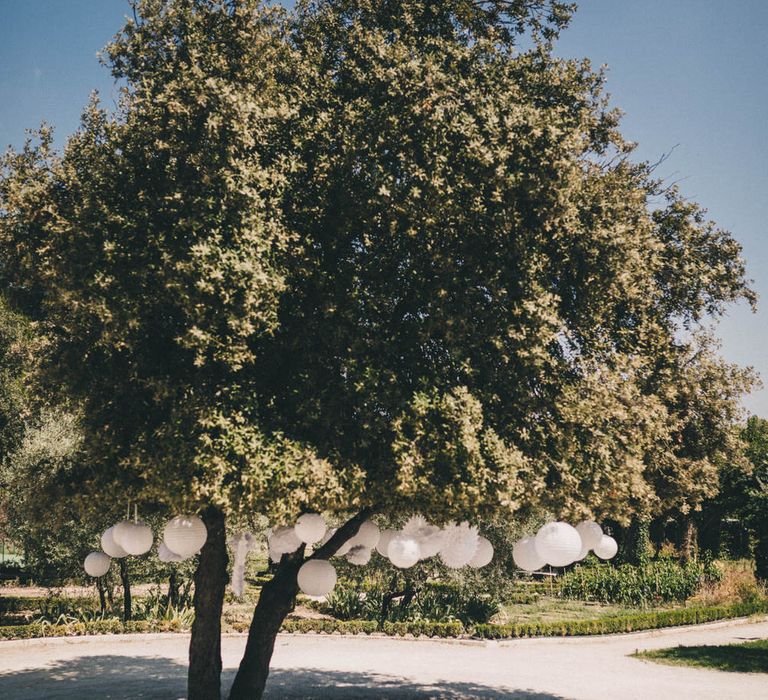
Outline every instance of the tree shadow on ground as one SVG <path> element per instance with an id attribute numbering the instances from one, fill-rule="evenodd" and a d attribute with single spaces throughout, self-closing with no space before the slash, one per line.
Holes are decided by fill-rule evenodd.
<path id="1" fill-rule="evenodd" d="M 174 700 L 186 697 L 186 663 L 165 658 L 114 655 L 81 656 L 56 662 L 42 668 L 5 672 L 0 669 L 0 696 L 17 700 L 129 700 Z M 477 683 L 439 681 L 434 684 L 422 684 L 397 676 L 367 672 L 330 671 L 311 669 L 275 669 L 270 675 L 266 696 L 272 700 L 299 698 L 303 700 L 347 699 L 363 700 L 375 698 L 429 700 L 564 700 L 559 696 L 520 689 L 492 687 Z M 234 677 L 235 669 L 226 669 L 223 674 L 222 690 L 225 698 Z"/>

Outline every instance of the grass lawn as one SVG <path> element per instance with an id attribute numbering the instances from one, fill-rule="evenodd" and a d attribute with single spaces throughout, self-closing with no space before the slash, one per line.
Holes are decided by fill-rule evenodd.
<path id="1" fill-rule="evenodd" d="M 768 640 L 760 640 L 736 644 L 717 646 L 681 646 L 664 649 L 640 652 L 632 656 L 639 658 L 654 661 L 659 663 L 709 668 L 725 671 L 753 673 L 768 673 Z"/>

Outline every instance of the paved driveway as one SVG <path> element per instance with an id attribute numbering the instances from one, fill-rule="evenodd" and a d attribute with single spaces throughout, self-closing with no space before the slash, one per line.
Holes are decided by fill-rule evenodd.
<path id="1" fill-rule="evenodd" d="M 300 635 L 279 636 L 267 693 L 270 698 L 324 699 L 411 698 L 425 699 L 508 698 L 615 700 L 631 699 L 646 700 L 768 700 L 768 674 L 741 674 L 659 665 L 628 657 L 633 651 L 685 644 L 718 644 L 768 637 L 768 620 L 730 622 L 641 633 L 600 637 L 519 640 L 508 642 L 425 641 L 383 638 Z M 187 635 L 125 635 L 0 643 L 0 699 L 102 699 L 184 698 Z M 246 638 L 234 634 L 223 639 L 224 681 L 228 688 L 243 649 Z"/>

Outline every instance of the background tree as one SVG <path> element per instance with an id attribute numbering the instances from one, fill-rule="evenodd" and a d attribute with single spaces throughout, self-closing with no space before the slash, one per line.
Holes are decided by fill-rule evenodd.
<path id="1" fill-rule="evenodd" d="M 686 469 L 693 458 L 675 448 L 680 419 L 672 400 L 683 380 L 675 370 L 693 346 L 679 334 L 740 297 L 752 301 L 737 243 L 672 190 L 663 195 L 650 166 L 634 163 L 603 93 L 603 78 L 585 62 L 556 59 L 549 44 L 568 19 L 569 7 L 561 3 L 386 0 L 322 0 L 300 3 L 289 16 L 251 0 L 144 0 L 106 53 L 115 75 L 125 86 L 118 111 L 109 116 L 93 101 L 61 156 L 52 152 L 50 132 L 5 158 L 0 187 L 0 275 L 12 304 L 47 325 L 51 341 L 43 362 L 48 386 L 62 385 L 82 406 L 85 462 L 69 476 L 83 491 L 201 511 L 210 531 L 196 575 L 196 619 L 190 654 L 190 698 L 219 697 L 219 629 L 225 565 L 224 513 L 256 510 L 284 523 L 308 509 L 350 518 L 312 557 L 330 558 L 370 514 L 421 511 L 441 521 L 503 512 L 520 518 L 541 507 L 565 517 L 592 515 L 624 522 L 664 500 L 662 475 Z M 260 697 L 265 685 L 275 636 L 298 591 L 296 575 L 307 554 L 303 548 L 282 558 L 273 580 L 263 588 L 231 697 Z M 531 50 L 519 51 L 517 36 L 532 33 Z M 730 445 L 706 443 L 707 456 Z"/>

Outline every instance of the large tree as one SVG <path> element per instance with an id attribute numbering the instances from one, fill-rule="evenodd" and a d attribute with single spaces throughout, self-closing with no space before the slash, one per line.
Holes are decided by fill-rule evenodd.
<path id="1" fill-rule="evenodd" d="M 250 0 L 143 0 L 106 55 L 123 88 L 120 107 L 109 115 L 94 101 L 61 156 L 52 151 L 50 132 L 5 159 L 0 188 L 0 266 L 6 295 L 18 307 L 47 324 L 52 339 L 45 362 L 49 384 L 61 384 L 81 402 L 90 461 L 81 487 L 202 511 L 211 535 L 200 557 L 190 671 L 190 698 L 219 697 L 218 623 L 223 593 L 224 513 L 254 509 L 286 523 L 304 510 L 327 511 L 348 519 L 326 546 L 283 556 L 274 579 L 262 591 L 231 697 L 259 697 L 264 689 L 275 636 L 298 591 L 296 575 L 306 556 L 330 558 L 370 514 L 420 510 L 441 521 L 500 512 L 521 516 L 543 506 L 566 517 L 590 514 L 623 522 L 659 503 L 657 463 L 673 474 L 687 463 L 672 439 L 679 423 L 672 400 L 680 366 L 690 344 L 681 333 L 749 292 L 738 245 L 674 191 L 663 192 L 648 164 L 635 164 L 603 94 L 603 77 L 585 62 L 556 59 L 550 43 L 567 22 L 569 6 L 542 0 L 316 0 L 285 13 Z M 515 46 L 527 32 L 529 51 Z"/>

